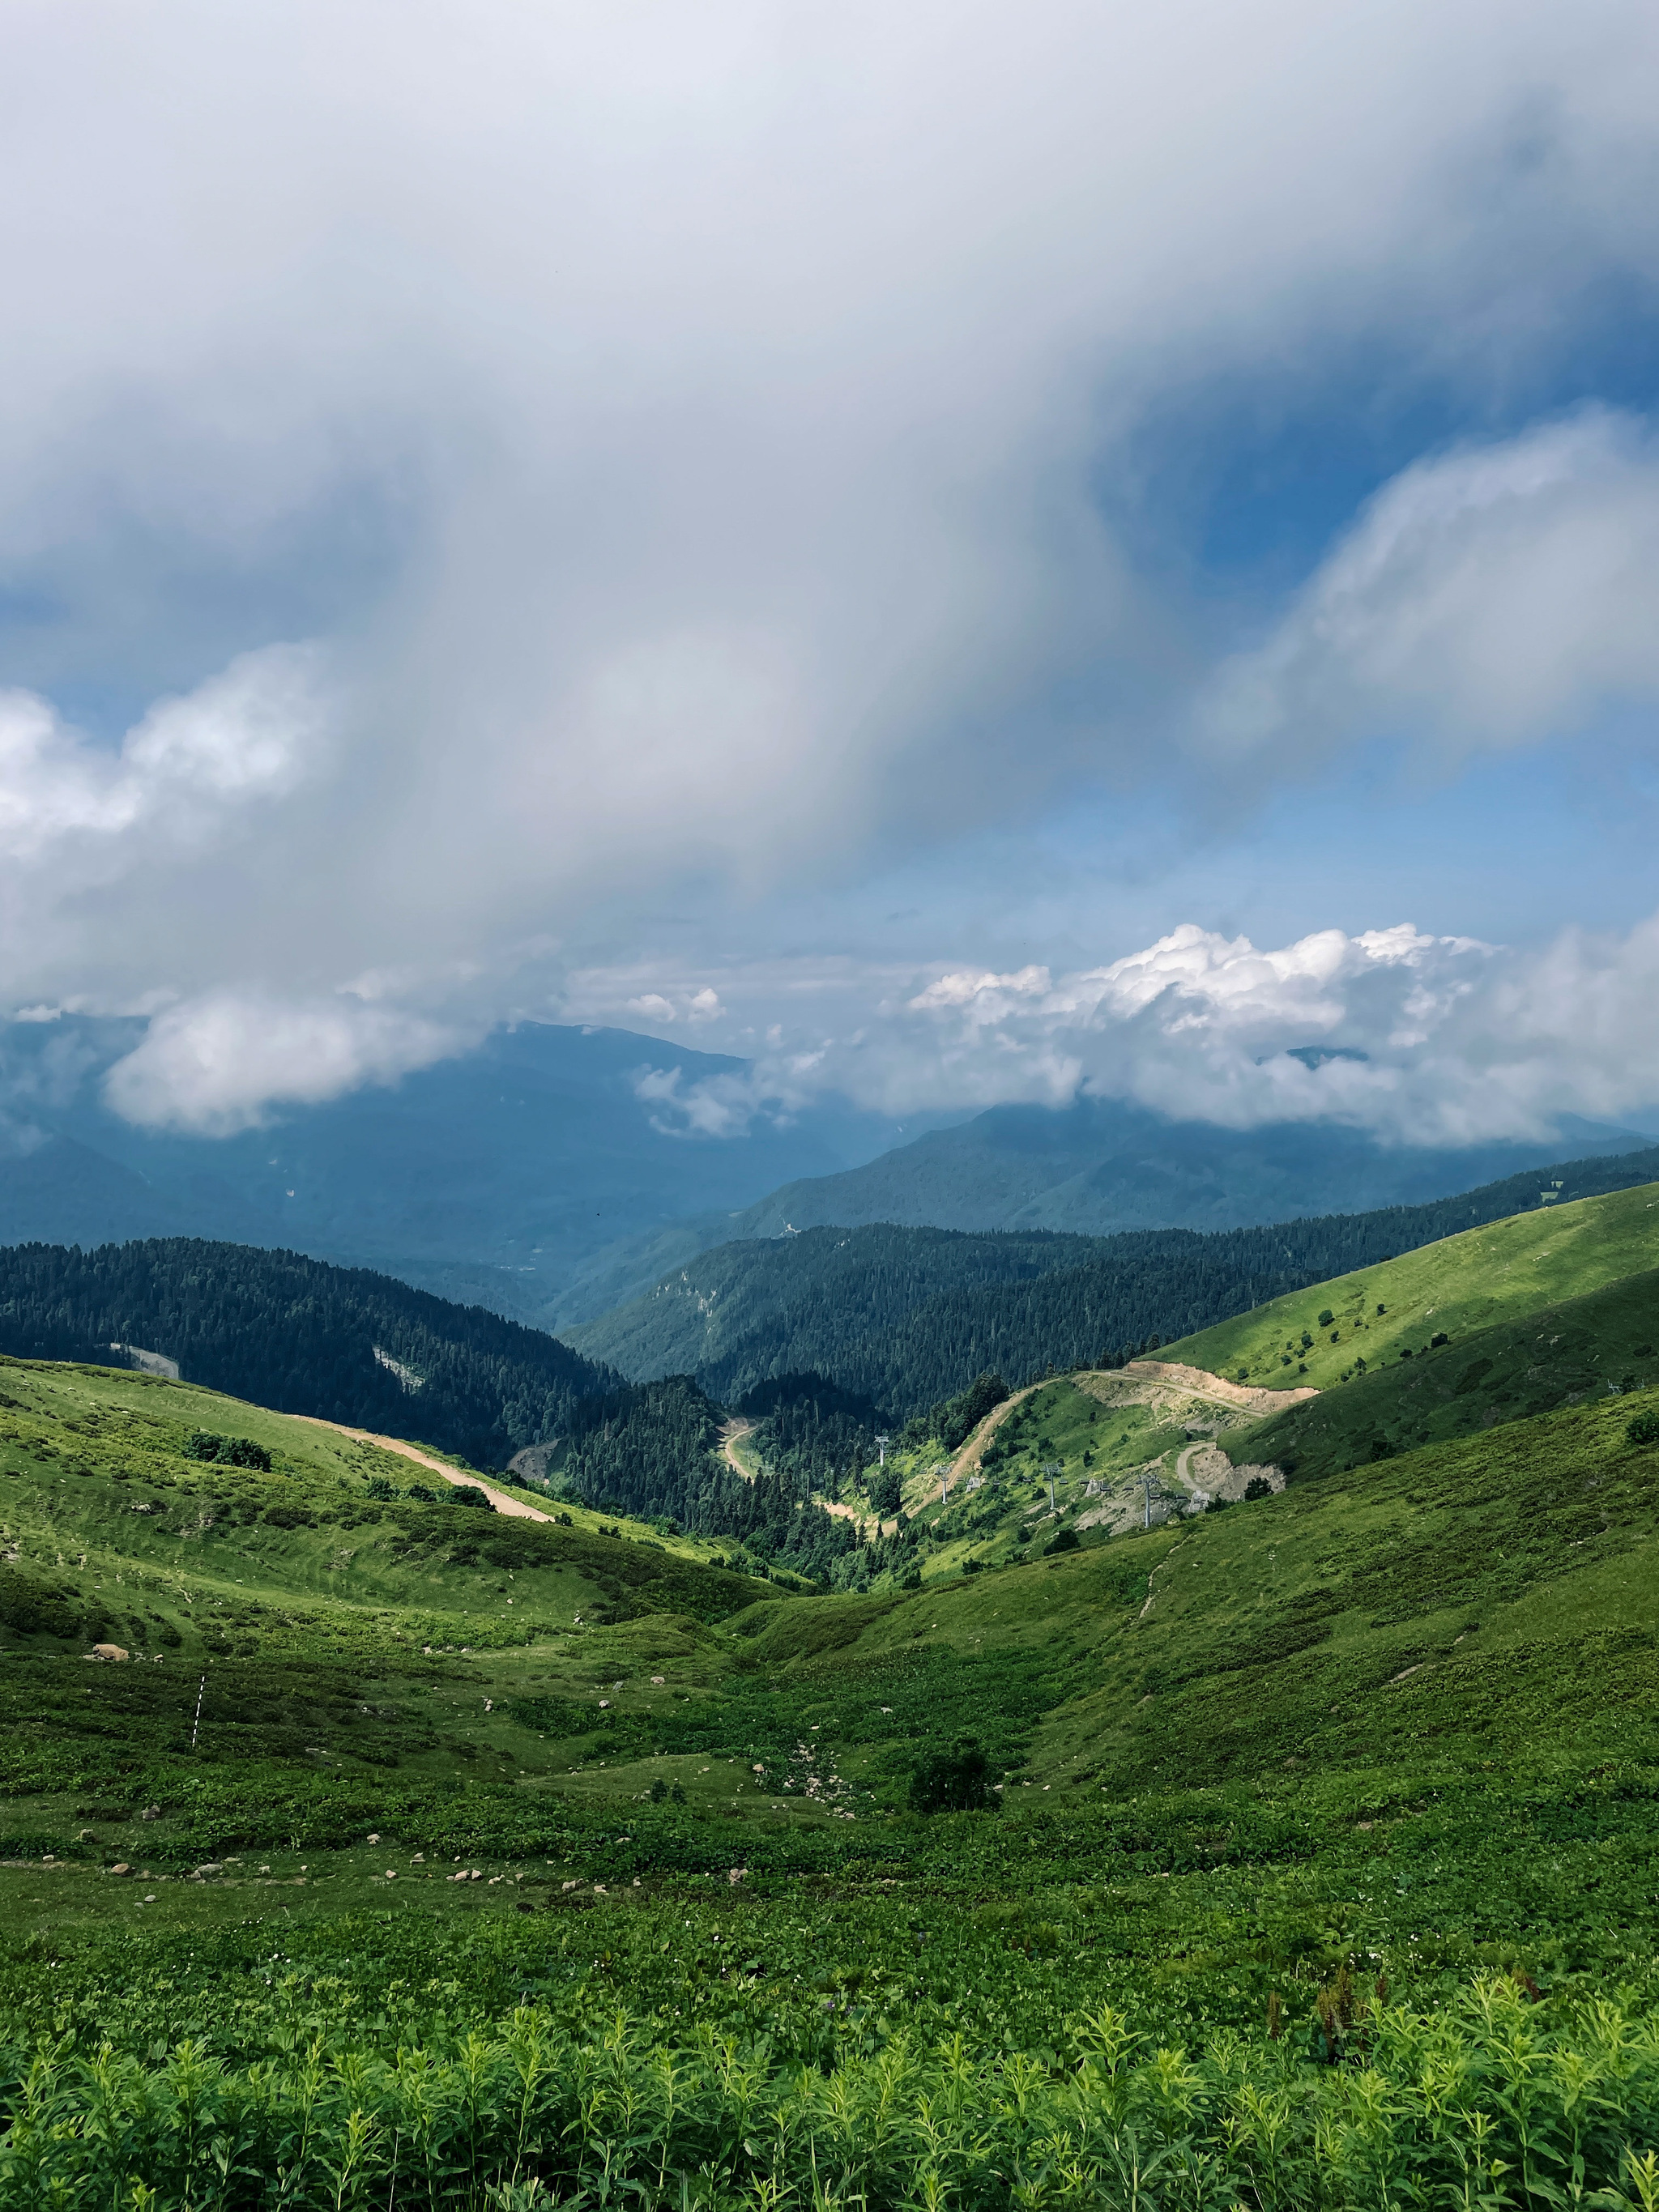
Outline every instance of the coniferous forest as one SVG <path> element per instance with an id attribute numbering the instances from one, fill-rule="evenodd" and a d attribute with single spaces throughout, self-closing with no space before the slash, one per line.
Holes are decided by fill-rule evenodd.
<path id="1" fill-rule="evenodd" d="M 476 1307 L 461 1307 L 369 1270 L 340 1268 L 289 1252 L 179 1237 L 81 1249 L 37 1244 L 0 1249 L 0 1352 L 21 1357 L 122 1364 L 124 1346 L 158 1353 L 178 1363 L 183 1379 L 270 1407 L 421 1440 L 487 1468 L 501 1468 L 520 1447 L 568 1432 L 583 1401 L 616 1388 L 621 1378 L 549 1335 Z"/>
<path id="2" fill-rule="evenodd" d="M 1433 1202 L 1211 1233 L 1171 1229 L 1091 1239 L 1046 1233 L 983 1235 L 883 1224 L 858 1229 L 818 1228 L 780 1239 L 726 1245 L 703 1255 L 615 1315 L 571 1334 L 581 1351 L 639 1376 L 690 1371 L 713 1399 L 739 1407 L 776 1378 L 809 1370 L 895 1419 L 908 1419 L 961 1391 L 976 1375 L 995 1370 L 1014 1386 L 1048 1370 L 1116 1362 L 1299 1289 L 1520 1212 L 1638 1186 L 1659 1174 L 1659 1149 L 1564 1163 Z"/>

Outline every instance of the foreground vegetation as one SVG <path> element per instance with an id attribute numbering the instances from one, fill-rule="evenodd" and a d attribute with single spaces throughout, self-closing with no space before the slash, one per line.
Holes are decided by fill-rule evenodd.
<path id="1" fill-rule="evenodd" d="M 1131 1406 L 1057 1377 L 1003 1412 L 984 1486 L 933 1505 L 923 1443 L 905 1451 L 909 1565 L 835 1595 L 734 1572 L 738 1546 L 563 1504 L 546 1523 L 483 1512 L 389 1453 L 207 1392 L 116 1370 L 15 1363 L 0 1370 L 0 2206 L 107 2208 L 538 2204 L 1293 2206 L 1659 2204 L 1659 1641 L 1652 1613 L 1659 1474 L 1652 1392 L 1595 1395 L 1207 1513 L 1111 1534 L 1086 1486 L 1168 1445 L 1165 1402 Z M 917 1775 L 978 1759 L 991 1809 L 922 1814 Z"/>

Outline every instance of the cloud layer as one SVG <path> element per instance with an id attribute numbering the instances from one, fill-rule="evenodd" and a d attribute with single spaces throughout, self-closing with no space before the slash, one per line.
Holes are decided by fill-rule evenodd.
<path id="1" fill-rule="evenodd" d="M 1313 580 L 1217 673 L 1214 611 L 1141 557 L 1160 522 L 1136 505 L 1139 441 L 1157 410 L 1273 365 L 1361 349 L 1370 337 L 1481 404 L 1497 374 L 1559 344 L 1589 291 L 1656 273 L 1653 13 L 1628 0 L 1557 8 L 1414 0 L 1344 18 L 1309 0 L 1104 10 L 1077 0 L 782 11 L 752 0 L 509 9 L 172 0 L 139 17 L 113 0 L 13 11 L 0 161 L 5 404 L 0 409 L 0 806 L 9 1000 L 170 1008 L 116 1093 L 135 1115 L 211 1126 L 394 1070 L 514 1002 L 513 975 L 586 927 L 636 942 L 665 900 L 737 912 L 780 885 L 846 881 L 870 855 L 1018 816 L 1062 784 L 1229 771 L 1259 781 L 1284 747 L 1335 746 L 1384 722 L 1463 747 L 1560 728 L 1606 698 L 1650 696 L 1656 469 L 1642 428 L 1602 414 L 1425 461 L 1377 498 Z M 869 1032 L 928 1034 L 970 1098 L 1028 1061 L 1051 1091 L 1095 1070 L 1042 991 L 1014 981 Z M 1100 1038 L 1163 1019 L 1079 1003 L 1072 1025 Z M 666 1006 L 711 1034 L 706 978 Z M 1419 974 L 1408 957 L 1364 955 L 1351 976 Z"/>
<path id="2" fill-rule="evenodd" d="M 762 1053 L 750 1076 L 698 1085 L 672 1071 L 653 1079 L 665 1125 L 717 1135 L 738 1135 L 757 1115 L 787 1115 L 815 1091 L 833 1088 L 890 1114 L 1013 1103 L 1066 1103 L 1082 1092 L 1131 1099 L 1174 1117 L 1243 1127 L 1279 1121 L 1337 1120 L 1401 1143 L 1458 1145 L 1497 1136 L 1547 1137 L 1563 1114 L 1615 1121 L 1659 1102 L 1659 1034 L 1650 1012 L 1659 988 L 1659 918 L 1618 939 L 1567 933 L 1540 951 L 1519 951 L 1399 926 L 1352 935 L 1329 929 L 1271 950 L 1188 924 L 1141 951 L 1097 968 L 1057 976 L 1036 965 L 1010 973 L 945 969 L 906 993 L 888 992 L 874 1018 L 850 1033 L 823 1036 L 812 1051 Z M 726 974 L 721 988 L 738 1006 L 748 996 L 742 975 Z"/>

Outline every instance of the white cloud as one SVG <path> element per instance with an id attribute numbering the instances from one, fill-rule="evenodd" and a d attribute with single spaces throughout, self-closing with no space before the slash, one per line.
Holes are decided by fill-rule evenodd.
<path id="1" fill-rule="evenodd" d="M 744 1073 L 689 1084 L 678 1070 L 641 1079 L 665 1127 L 714 1137 L 741 1136 L 755 1118 L 796 1112 L 812 1096 L 831 1091 L 895 1116 L 1014 1103 L 1064 1105 L 1083 1092 L 1130 1099 L 1168 1115 L 1243 1128 L 1270 1121 L 1334 1121 L 1370 1129 L 1388 1141 L 1455 1145 L 1500 1136 L 1547 1138 L 1562 1114 L 1614 1121 L 1659 1101 L 1659 1032 L 1650 1011 L 1659 996 L 1659 916 L 1620 936 L 1567 932 L 1540 950 L 1504 948 L 1400 925 L 1352 934 L 1330 928 L 1274 948 L 1188 925 L 1121 959 L 1073 973 L 941 969 L 926 979 L 872 969 L 859 980 L 842 968 L 811 975 L 769 963 L 727 971 L 721 986 L 761 1048 Z M 789 1018 L 763 1029 L 763 1013 L 781 1006 Z M 601 997 L 598 976 L 589 975 L 590 1006 Z"/>
<path id="2" fill-rule="evenodd" d="M 111 1069 L 104 1082 L 105 1097 L 116 1112 L 138 1125 L 217 1136 L 259 1124 L 272 1107 L 314 1103 L 368 1083 L 382 1083 L 451 1054 L 467 1040 L 462 1033 L 387 1007 L 340 997 L 308 1003 L 285 1003 L 252 995 L 221 992 L 171 1008 L 154 1018 L 141 1044 Z"/>
<path id="3" fill-rule="evenodd" d="M 0 854 L 16 865 L 41 871 L 33 890 L 38 899 L 90 859 L 94 868 L 139 852 L 135 836 L 174 846 L 222 831 L 238 806 L 286 794 L 315 766 L 329 716 L 315 648 L 279 645 L 243 655 L 187 695 L 158 701 L 112 752 L 62 724 L 47 702 L 23 690 L 0 693 Z"/>
<path id="4" fill-rule="evenodd" d="M 1463 449 L 1410 468 L 1381 492 L 1304 590 L 1267 644 L 1223 667 L 1200 712 L 1206 735 L 1220 752 L 1250 754 L 1287 743 L 1297 750 L 1392 728 L 1429 734 L 1455 750 L 1505 744 L 1578 728 L 1607 704 L 1659 696 L 1659 447 L 1633 420 L 1597 410 L 1498 445 Z"/>
<path id="5" fill-rule="evenodd" d="M 322 1007 L 349 977 L 396 975 L 412 1035 L 466 966 L 484 1009 L 518 945 L 562 937 L 602 904 L 626 939 L 641 910 L 842 879 L 864 853 L 1018 815 L 1063 776 L 1185 773 L 1116 699 L 1168 708 L 1202 670 L 1195 620 L 1136 577 L 1131 525 L 1137 436 L 1169 396 L 1386 332 L 1391 358 L 1470 380 L 1563 342 L 1583 289 L 1659 270 L 1650 83 L 1659 22 L 1635 1 L 1409 0 L 1332 22 L 1321 0 L 1106 9 L 1076 0 L 781 10 L 751 1 L 483 10 L 169 0 L 139 18 L 116 0 L 67 0 L 8 27 L 9 129 L 0 142 L 0 295 L 6 301 L 6 404 L 0 415 L 0 568 L 17 681 L 0 722 L 0 843 L 27 872 L 4 896 L 10 998 Z M 1518 736 L 1650 678 L 1639 599 L 1652 458 L 1638 432 L 1604 419 L 1432 466 L 1388 494 L 1265 653 L 1229 675 L 1209 723 L 1234 747 L 1361 721 L 1373 704 Z M 67 731 L 44 699 L 164 693 L 114 754 Z M 985 1067 L 1026 1064 L 1017 1023 L 975 986 Z M 223 1091 L 233 1119 L 284 1066 L 237 1024 L 251 1073 Z M 645 975 L 634 991 L 709 1034 L 728 1016 Z M 1088 1061 L 1059 1029 L 1034 1080 L 1059 1091 Z M 344 1082 L 381 1063 L 353 1045 L 307 1059 Z M 1597 581 L 1574 610 L 1557 588 L 1569 560 Z"/>

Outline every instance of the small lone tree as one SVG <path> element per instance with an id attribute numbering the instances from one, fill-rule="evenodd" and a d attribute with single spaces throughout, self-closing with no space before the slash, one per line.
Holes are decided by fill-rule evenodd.
<path id="1" fill-rule="evenodd" d="M 1650 1410 L 1637 1414 L 1628 1423 L 1626 1432 L 1627 1443 L 1638 1446 L 1659 1445 L 1659 1411 Z"/>

